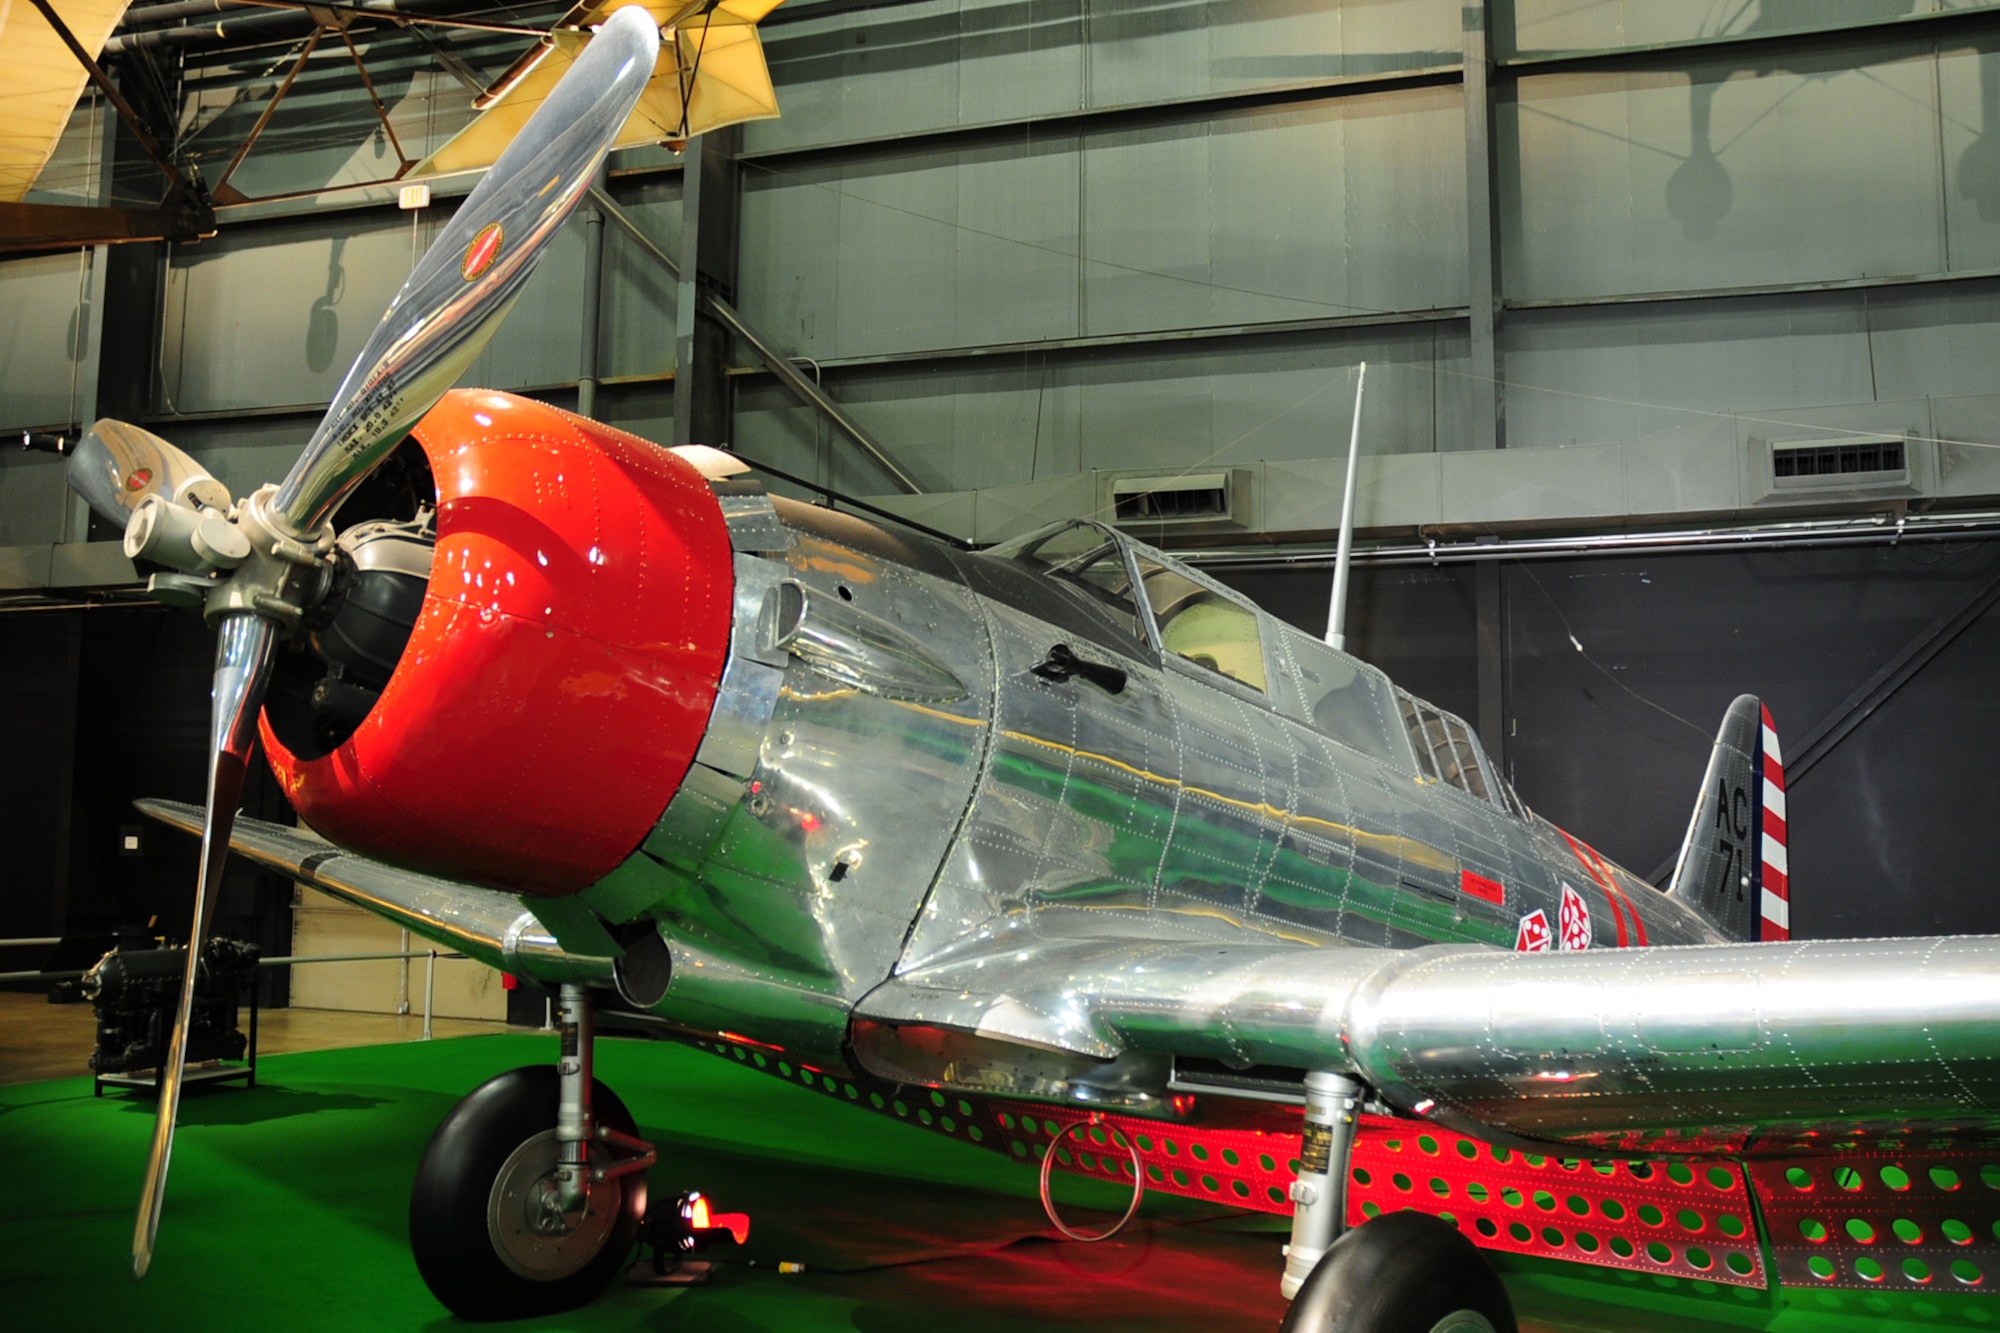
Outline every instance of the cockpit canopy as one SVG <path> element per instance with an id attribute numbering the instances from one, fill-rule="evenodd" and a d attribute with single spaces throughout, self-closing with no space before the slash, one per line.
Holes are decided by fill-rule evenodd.
<path id="1" fill-rule="evenodd" d="M 1310 726 L 1331 739 L 1425 780 L 1441 782 L 1526 819 L 1529 813 L 1489 761 L 1465 721 L 1397 689 L 1381 671 L 1269 616 L 1239 593 L 1106 525 L 1088 519 L 1053 524 L 989 550 L 988 557 L 1028 568 L 1068 592 L 1075 604 L 1105 629 L 1107 646 L 1216 680 Z"/>

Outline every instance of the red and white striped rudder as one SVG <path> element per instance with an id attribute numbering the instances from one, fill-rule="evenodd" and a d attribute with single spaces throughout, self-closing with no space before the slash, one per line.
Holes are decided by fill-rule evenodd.
<path id="1" fill-rule="evenodd" d="M 1762 826 L 1760 840 L 1758 938 L 1766 941 L 1791 939 L 1785 779 L 1779 742 L 1768 707 L 1763 707 L 1757 763 L 1762 775 Z"/>

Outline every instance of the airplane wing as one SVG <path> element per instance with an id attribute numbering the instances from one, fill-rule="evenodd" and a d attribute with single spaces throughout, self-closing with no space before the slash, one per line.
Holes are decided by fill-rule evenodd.
<path id="1" fill-rule="evenodd" d="M 1056 938 L 1007 931 L 987 950 L 893 978 L 858 1004 L 856 1050 L 864 1065 L 908 1081 L 938 1081 L 940 1067 L 989 1067 L 995 1092 L 1079 1100 L 1115 1100 L 1118 1065 L 1151 1056 L 1294 1078 L 1323 1067 L 1355 1072 L 1398 1109 L 1489 1140 L 1598 1149 L 1755 1154 L 1894 1133 L 1981 1137 L 2000 1129 L 2000 1063 L 1993 1058 L 1992 1029 L 2000 1014 L 2000 937 L 1768 943 L 1535 954 L 1447 944 L 1400 952 L 1360 947 L 1231 946 Z"/>
<path id="2" fill-rule="evenodd" d="M 237 819 L 231 838 L 232 849 L 256 864 L 385 917 L 421 937 L 456 950 L 497 969 L 550 982 L 606 982 L 613 978 L 615 958 L 562 946 L 556 931 L 514 895 L 393 867 L 342 850 L 306 830 L 250 819 Z M 148 816 L 197 836 L 202 832 L 203 807 L 165 800 L 140 800 L 136 806 Z"/>
<path id="3" fill-rule="evenodd" d="M 673 28 L 673 40 L 662 43 L 653 77 L 613 146 L 620 148 L 684 139 L 705 131 L 753 119 L 776 117 L 779 111 L 755 25 L 783 0 L 722 0 L 708 13 L 680 20 Z M 588 41 L 591 28 L 625 0 L 595 0 L 574 9 L 544 43 L 525 54 L 477 104 L 491 108 L 417 167 L 414 175 L 466 171 L 490 165 L 552 89 Z M 670 23 L 688 7 L 679 1 L 644 6 L 659 24 Z"/>
<path id="4" fill-rule="evenodd" d="M 26 0 L 16 4 L 0 4 L 0 147 L 0 202 L 23 201 L 56 148 L 88 76 L 84 69 L 43 16 Z M 127 0 L 51 0 L 51 6 L 83 47 L 96 56 L 127 9 Z"/>
<path id="5" fill-rule="evenodd" d="M 1405 950 L 1092 938 L 1038 926 L 1000 932 L 988 946 L 890 979 L 854 1007 L 853 1054 L 869 1072 L 898 1082 L 948 1084 L 994 1095 L 1147 1109 L 1121 1080 L 1132 1067 L 1181 1062 L 1271 1085 L 1326 1067 L 1355 1073 L 1397 1109 L 1495 1143 L 1626 1152 L 1773 1154 L 1890 1134 L 1972 1138 L 2000 1133 L 2000 1067 L 1990 1037 L 2000 1014 L 2000 936 L 1766 943 L 1529 954 L 1455 944 Z M 567 934 L 559 900 L 534 900 L 398 869 L 340 850 L 305 831 L 239 818 L 231 845 L 254 862 L 375 912 L 500 969 L 546 981 L 613 981 L 618 946 Z M 201 827 L 199 806 L 143 800 L 142 812 L 194 833 Z"/>

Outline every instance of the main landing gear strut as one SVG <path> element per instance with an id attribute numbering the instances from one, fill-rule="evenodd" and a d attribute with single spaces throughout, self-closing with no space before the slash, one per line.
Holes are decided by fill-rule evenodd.
<path id="1" fill-rule="evenodd" d="M 1510 1302 L 1496 1272 L 1471 1242 L 1443 1220 L 1411 1211 L 1387 1214 L 1345 1231 L 1345 1191 L 1362 1085 L 1342 1072 L 1314 1071 L 1305 1078 L 1307 1101 L 1298 1176 L 1293 1185 L 1294 1220 L 1282 1290 L 1292 1301 L 1281 1333 L 1518 1333 Z"/>
<path id="2" fill-rule="evenodd" d="M 424 1152 L 412 1193 L 410 1220 L 412 1251 L 425 1282 L 444 1306 L 466 1319 L 518 1318 L 567 1310 L 592 1300 L 622 1269 L 646 1212 L 646 1171 L 657 1159 L 653 1146 L 637 1137 L 635 1121 L 616 1095 L 592 1077 L 593 1027 L 589 1000 L 582 986 L 563 985 L 559 1004 L 560 1060 L 556 1067 L 534 1066 L 503 1073 L 471 1092 L 442 1122 Z"/>

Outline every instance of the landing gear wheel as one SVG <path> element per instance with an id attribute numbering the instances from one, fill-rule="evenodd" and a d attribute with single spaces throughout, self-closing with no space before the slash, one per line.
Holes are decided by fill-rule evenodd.
<path id="1" fill-rule="evenodd" d="M 1340 1236 L 1328 1249 L 1299 1290 L 1281 1327 L 1282 1333 L 1519 1333 L 1510 1300 L 1496 1272 L 1474 1245 L 1449 1224 L 1419 1212 L 1399 1212 L 1382 1216 Z"/>
<path id="2" fill-rule="evenodd" d="M 593 1183 L 584 1209 L 563 1214 L 555 1193 L 559 1075 L 552 1065 L 511 1070 L 481 1085 L 459 1103 L 435 1131 L 418 1168 L 410 1208 L 411 1248 L 419 1271 L 433 1295 L 453 1313 L 470 1320 L 514 1319 L 565 1311 L 589 1302 L 621 1271 L 645 1213 L 646 1189 L 642 1172 Z M 635 1136 L 635 1122 L 618 1098 L 601 1083 L 593 1082 L 591 1097 L 596 1121 Z M 593 1143 L 591 1163 L 609 1163 L 610 1151 Z"/>

